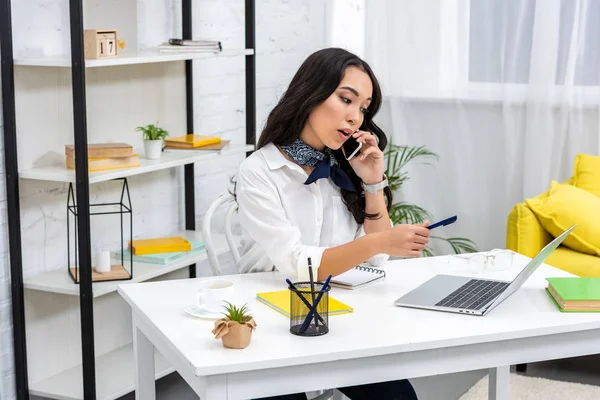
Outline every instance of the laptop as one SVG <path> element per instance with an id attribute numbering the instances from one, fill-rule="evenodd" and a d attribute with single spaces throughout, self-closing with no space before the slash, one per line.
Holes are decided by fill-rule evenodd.
<path id="1" fill-rule="evenodd" d="M 482 316 L 487 314 L 498 305 L 520 288 L 529 277 L 533 273 L 573 230 L 577 225 L 573 225 L 545 246 L 523 269 L 512 281 L 508 281 L 485 279 L 475 279 L 470 277 L 440 274 L 435 276 L 395 301 L 395 306 L 434 310 Z"/>

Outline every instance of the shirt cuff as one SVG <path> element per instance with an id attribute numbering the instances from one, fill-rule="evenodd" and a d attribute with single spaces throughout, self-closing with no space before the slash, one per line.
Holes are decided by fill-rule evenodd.
<path id="1" fill-rule="evenodd" d="M 328 248 L 324 247 L 306 247 L 300 254 L 297 264 L 297 282 L 310 282 L 310 277 L 308 267 L 308 258 L 312 259 L 311 260 L 313 280 L 316 282 L 318 279 L 318 270 L 320 266 L 322 258 L 324 251 Z"/>

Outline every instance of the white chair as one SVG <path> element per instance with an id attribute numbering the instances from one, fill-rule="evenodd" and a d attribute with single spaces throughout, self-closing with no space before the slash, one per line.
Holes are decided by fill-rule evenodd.
<path id="1" fill-rule="evenodd" d="M 214 275 L 220 275 L 221 272 L 215 247 L 211 236 L 212 220 L 217 210 L 221 207 L 226 207 L 225 222 L 224 230 L 227 242 L 233 257 L 236 265 L 240 257 L 232 232 L 232 216 L 237 211 L 238 207 L 237 203 L 231 193 L 226 192 L 213 201 L 209 207 L 205 215 L 202 226 L 203 239 L 207 253 L 209 263 Z M 311 400 L 343 400 L 343 395 L 335 390 L 329 389 L 324 391 L 308 392 L 307 397 Z"/>
<path id="2" fill-rule="evenodd" d="M 221 207 L 227 207 L 224 229 L 227 242 L 235 262 L 237 264 L 240 258 L 239 252 L 235 243 L 232 232 L 232 216 L 237 210 L 238 206 L 233 196 L 228 192 L 226 192 L 213 201 L 206 213 L 204 218 L 202 227 L 203 239 L 207 253 L 208 260 L 214 275 L 220 275 L 221 273 L 217 255 L 211 234 L 212 223 L 212 219 L 216 211 Z"/>

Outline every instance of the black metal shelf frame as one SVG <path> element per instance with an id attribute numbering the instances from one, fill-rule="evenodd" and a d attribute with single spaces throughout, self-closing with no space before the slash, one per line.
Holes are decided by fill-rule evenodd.
<path id="1" fill-rule="evenodd" d="M 75 153 L 79 155 L 76 159 L 76 200 L 80 211 L 77 215 L 78 257 L 80 264 L 80 303 L 84 399 L 96 399 L 93 302 L 91 260 L 89 181 L 88 169 L 85 66 L 83 34 L 83 9 L 82 0 L 69 0 L 71 51 L 71 65 Z M 18 399 L 29 399 L 29 393 L 25 326 L 20 209 L 14 81 L 14 68 L 11 0 L 0 0 L 0 43 L 2 94 L 2 106 L 4 123 L 5 178 L 6 182 L 9 240 L 12 311 L 16 393 Z M 246 82 L 246 143 L 254 145 L 256 136 L 255 31 L 255 0 L 245 0 L 245 49 L 252 49 L 253 53 L 245 56 Z M 185 229 L 195 230 L 195 197 L 194 164 L 184 165 L 185 205 Z M 193 60 L 186 60 L 186 112 L 188 134 L 193 132 Z M 192 0 L 182 0 L 183 38 L 192 39 Z M 190 277 L 196 277 L 196 268 L 194 264 L 190 268 Z"/>

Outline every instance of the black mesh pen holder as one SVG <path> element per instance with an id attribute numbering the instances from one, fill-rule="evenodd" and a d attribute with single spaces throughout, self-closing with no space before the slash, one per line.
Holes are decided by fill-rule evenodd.
<path id="1" fill-rule="evenodd" d="M 314 292 L 311 288 L 311 282 L 300 282 L 294 283 L 294 287 L 290 287 L 290 332 L 295 335 L 302 336 L 318 336 L 323 335 L 329 332 L 328 319 L 329 292 L 331 287 L 329 285 L 322 293 L 323 283 L 317 282 L 314 283 Z M 310 314 L 314 303 L 320 298 L 314 312 Z"/>

